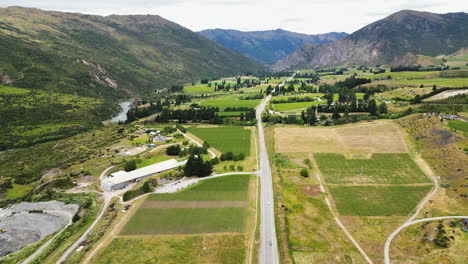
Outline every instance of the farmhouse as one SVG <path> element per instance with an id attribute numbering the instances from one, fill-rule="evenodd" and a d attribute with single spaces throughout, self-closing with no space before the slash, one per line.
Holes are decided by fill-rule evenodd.
<path id="1" fill-rule="evenodd" d="M 103 188 L 107 191 L 112 191 L 123 188 L 132 182 L 140 180 L 146 177 L 172 169 L 184 165 L 186 161 L 179 162 L 174 159 L 173 159 L 147 166 L 133 171 L 128 172 L 124 171 L 120 171 L 113 173 L 108 177 L 104 179 L 102 184 Z"/>

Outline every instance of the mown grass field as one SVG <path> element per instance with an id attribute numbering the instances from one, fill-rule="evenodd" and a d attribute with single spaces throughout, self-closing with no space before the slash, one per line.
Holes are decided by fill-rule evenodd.
<path id="1" fill-rule="evenodd" d="M 328 187 L 332 195 L 339 213 L 345 215 L 372 216 L 382 216 L 403 215 L 407 215 L 415 208 L 418 203 L 433 186 L 427 185 L 429 186 L 330 186 Z"/>
<path id="2" fill-rule="evenodd" d="M 137 168 L 141 168 L 147 166 L 157 163 L 174 158 L 174 157 L 167 156 L 163 154 L 159 154 L 161 155 L 156 155 L 145 157 L 140 158 L 135 160 L 137 165 Z"/>
<path id="3" fill-rule="evenodd" d="M 244 153 L 248 157 L 250 153 L 250 147 L 251 129 L 244 129 L 244 127 L 234 126 L 223 126 L 210 128 L 202 127 L 196 127 L 192 126 L 187 128 L 189 132 L 193 133 L 193 134 L 207 142 L 212 146 L 222 152 Z"/>
<path id="4" fill-rule="evenodd" d="M 184 87 L 183 91 L 190 94 L 197 94 L 206 93 L 210 93 L 214 92 L 214 84 L 210 87 L 207 86 L 207 84 L 199 84 L 192 86 L 188 86 Z"/>
<path id="5" fill-rule="evenodd" d="M 147 235 L 180 234 L 223 233 L 232 233 L 243 232 L 247 215 L 247 204 L 237 206 L 222 204 L 222 201 L 247 201 L 249 188 L 250 175 L 231 175 L 222 177 L 209 179 L 202 181 L 195 185 L 174 194 L 153 194 L 140 206 L 135 214 L 121 231 L 121 235 Z M 161 206 L 168 201 L 219 201 L 219 206 L 207 205 L 207 203 L 200 203 L 196 206 L 191 207 L 183 203 L 175 203 L 179 205 L 176 206 L 172 203 L 166 203 L 167 206 Z M 157 200 L 159 207 L 151 206 Z"/>
<path id="6" fill-rule="evenodd" d="M 170 194 L 153 194 L 148 197 L 148 200 L 173 201 L 177 200 L 198 201 L 210 201 L 214 200 L 221 201 L 243 201 L 247 199 L 247 195 L 250 176 L 248 175 L 236 175 L 232 176 L 220 177 L 200 181 L 198 184 L 176 193 Z"/>
<path id="7" fill-rule="evenodd" d="M 146 263 L 243 263 L 245 256 L 244 235 L 206 235 L 204 236 L 170 236 L 128 237 L 120 237 L 113 240 L 102 254 L 93 259 L 90 263 L 116 263 L 123 264 Z M 206 250 L 202 249 L 206 246 Z"/>
<path id="8" fill-rule="evenodd" d="M 208 99 L 201 102 L 200 103 L 201 106 L 203 106 L 218 107 L 222 112 L 225 108 L 230 107 L 241 107 L 254 108 L 259 104 L 261 100 L 260 99 L 252 100 L 241 100 L 239 99 L 239 95 L 226 95 L 228 96 L 224 96 L 217 98 Z"/>
<path id="9" fill-rule="evenodd" d="M 366 76 L 372 79 L 376 79 L 388 76 L 391 76 L 393 80 L 398 80 L 403 79 L 407 80 L 412 79 L 419 79 L 436 78 L 440 76 L 440 71 L 417 72 L 414 71 L 404 71 L 400 72 L 388 72 L 370 75 Z"/>
<path id="10" fill-rule="evenodd" d="M 346 159 L 343 154 L 323 153 L 316 153 L 314 156 L 323 175 L 326 183 L 353 184 L 397 184 L 420 183 L 430 183 L 430 181 L 419 168 L 416 163 L 412 160 L 408 154 L 380 153 L 374 153 L 370 159 Z"/>
<path id="11" fill-rule="evenodd" d="M 245 224 L 246 211 L 244 207 L 228 207 L 226 208 L 182 208 L 152 209 L 140 208 L 121 232 L 121 235 L 140 235 L 163 234 L 187 234 L 210 233 L 219 233 L 242 232 Z"/>
<path id="12" fill-rule="evenodd" d="M 325 100 L 321 100 L 323 101 L 304 102 L 285 103 L 279 104 L 271 104 L 273 110 L 276 111 L 280 111 L 278 112 L 292 110 L 296 109 L 305 108 L 316 105 L 325 104 L 326 104 L 327 101 Z"/>
<path id="13" fill-rule="evenodd" d="M 458 120 L 449 120 L 448 122 L 448 126 L 453 129 L 462 131 L 464 132 L 468 132 L 468 122 L 466 122 Z"/>

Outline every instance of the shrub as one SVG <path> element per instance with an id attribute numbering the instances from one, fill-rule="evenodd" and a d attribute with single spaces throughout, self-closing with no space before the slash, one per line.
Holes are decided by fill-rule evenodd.
<path id="1" fill-rule="evenodd" d="M 303 169 L 300 171 L 300 175 L 304 177 L 309 177 L 309 173 L 307 169 L 303 168 L 305 169 Z"/>
<path id="2" fill-rule="evenodd" d="M 129 160 L 131 161 L 127 161 L 124 166 L 124 170 L 128 172 L 131 171 L 135 170 L 137 167 L 135 160 Z"/>
<path id="3" fill-rule="evenodd" d="M 170 156 L 178 156 L 180 154 L 181 150 L 181 149 L 180 145 L 173 145 L 166 148 L 166 154 Z"/>

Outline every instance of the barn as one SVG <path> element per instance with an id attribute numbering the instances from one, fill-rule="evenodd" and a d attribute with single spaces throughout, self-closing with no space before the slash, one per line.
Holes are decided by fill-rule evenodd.
<path id="1" fill-rule="evenodd" d="M 179 162 L 175 159 L 171 159 L 169 160 L 150 165 L 130 172 L 122 171 L 115 172 L 110 175 L 103 180 L 102 187 L 107 191 L 112 191 L 124 188 L 129 184 L 133 182 L 138 181 L 152 175 L 173 169 L 183 165 L 185 165 L 186 161 Z"/>

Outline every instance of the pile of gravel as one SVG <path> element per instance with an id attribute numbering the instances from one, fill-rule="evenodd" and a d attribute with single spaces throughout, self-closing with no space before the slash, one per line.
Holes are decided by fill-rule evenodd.
<path id="1" fill-rule="evenodd" d="M 75 204 L 67 204 L 57 201 L 49 201 L 47 202 L 30 203 L 24 202 L 14 205 L 7 209 L 0 209 L 0 257 L 19 250 L 24 247 L 30 244 L 38 241 L 62 228 L 71 222 L 72 217 L 78 212 L 79 206 Z"/>

